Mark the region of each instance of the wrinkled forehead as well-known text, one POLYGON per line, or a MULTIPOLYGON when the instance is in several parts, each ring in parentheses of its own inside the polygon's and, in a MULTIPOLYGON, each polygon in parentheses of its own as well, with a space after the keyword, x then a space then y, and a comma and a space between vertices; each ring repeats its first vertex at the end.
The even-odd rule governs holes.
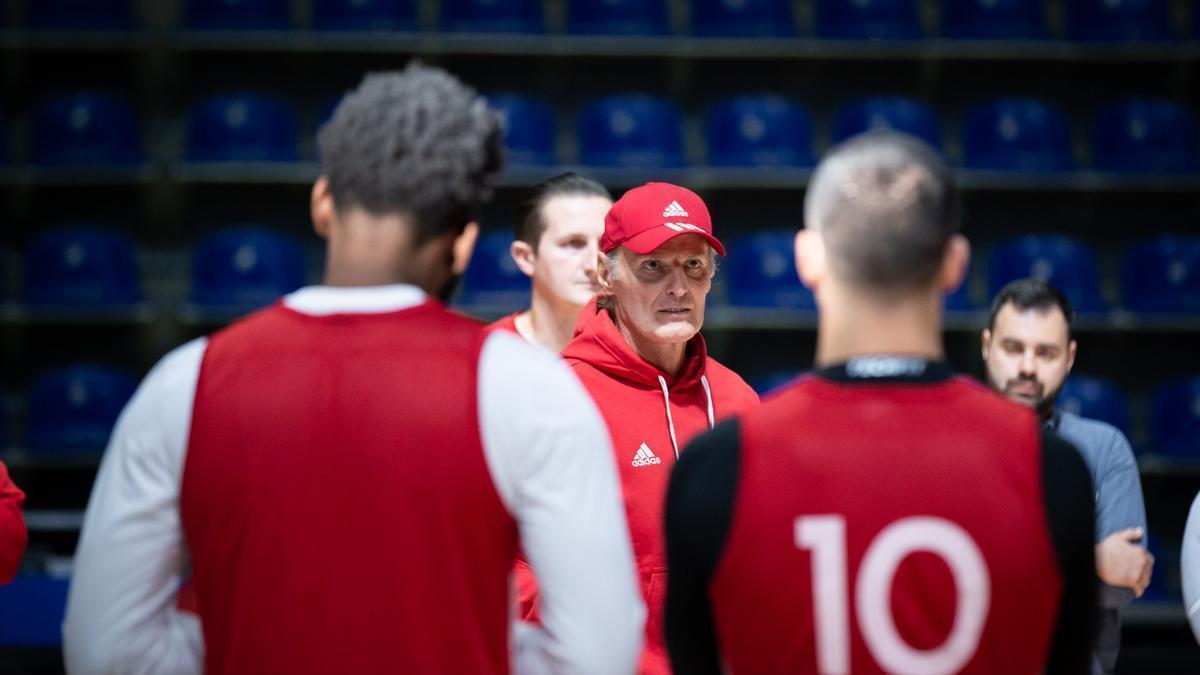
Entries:
POLYGON ((696 234, 683 234, 674 237, 665 242, 661 246, 646 254, 639 254, 622 245, 621 249, 624 255, 633 260, 650 259, 686 259, 699 257, 706 259, 712 255, 714 251, 706 239, 696 234))
POLYGON ((1069 341, 1069 331, 1066 319, 1059 307, 1053 306, 1038 308, 1021 309, 1011 303, 1003 305, 997 314, 992 331, 994 340, 1015 340, 1029 344, 1045 344, 1065 347, 1069 341))

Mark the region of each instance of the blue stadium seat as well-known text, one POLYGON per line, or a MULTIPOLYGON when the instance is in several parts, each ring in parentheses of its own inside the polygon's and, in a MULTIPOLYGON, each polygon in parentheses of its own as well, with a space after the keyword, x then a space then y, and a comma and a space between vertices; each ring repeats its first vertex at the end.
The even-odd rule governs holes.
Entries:
POLYGON ((1050 172, 1072 170, 1075 166, 1072 154, 1069 128, 1066 116, 1056 105, 1037 100, 1021 98, 1004 98, 977 104, 967 112, 965 126, 965 156, 967 167, 980 169, 1033 172, 1050 172))
POLYGON ((1139 243, 1126 253, 1123 266, 1123 303, 1126 308, 1138 312, 1155 313, 1200 314, 1200 237, 1165 235, 1139 243))
POLYGON ((194 253, 192 299, 197 305, 215 309, 247 310, 270 304, 282 296, 304 285, 306 277, 305 259, 301 245, 290 235, 260 227, 227 228, 210 235, 199 243, 194 253))
POLYGON ((556 142, 557 138, 555 113, 549 104, 541 99, 515 94, 498 94, 487 97, 489 105, 502 113, 505 121, 505 141, 508 163, 518 165, 546 166, 556 164, 556 142))
POLYGON ((138 302, 141 297, 134 244, 126 234, 100 227, 84 225, 51 229, 41 233, 31 241, 24 258, 24 301, 35 306, 70 306, 89 309, 128 305, 138 302))
POLYGON ((1067 4, 1066 21, 1066 33, 1071 39, 1087 41, 1108 42, 1139 41, 1164 41, 1172 39, 1167 0, 1069 0, 1067 4))
POLYGON ((417 13, 415 0, 315 0, 314 9, 314 27, 320 30, 413 31, 418 29, 417 13))
POLYGON ((9 584, 0 586, 0 647, 37 648, 56 647, 61 644, 61 625, 64 618, 69 578, 37 574, 21 574, 9 584))
POLYGON ((668 35, 669 29, 666 0, 569 0, 567 25, 569 33, 600 35, 668 35))
POLYGON ((1151 452, 1183 459, 1200 460, 1200 375, 1163 384, 1154 394, 1151 413, 1151 452))
POLYGON ((958 288, 953 292, 945 296, 944 305, 945 310, 949 312, 969 312, 977 309, 971 296, 970 289, 970 271, 958 288))
POLYGON ((672 102, 648 95, 633 94, 604 98, 594 101, 583 108, 578 117, 580 160, 586 165, 638 168, 644 169, 678 167, 684 166, 683 133, 683 117, 678 107, 672 102))
POLYGON ((916 0, 816 0, 816 31, 819 37, 837 39, 916 39, 922 36, 916 0))
POLYGON ((199 101, 192 108, 188 126, 187 159, 191 161, 267 161, 288 162, 297 160, 298 129, 295 112, 289 103, 276 97, 254 92, 242 91, 210 96, 199 101))
POLYGON ((960 39, 1043 39, 1048 37, 1046 18, 1041 0, 942 0, 942 33, 948 37, 960 39))
POLYGON ((531 285, 529 278, 517 267, 509 252, 513 238, 511 232, 487 232, 480 237, 464 276, 462 287, 457 299, 457 304, 467 306, 484 306, 498 310, 513 311, 527 306, 530 300, 531 285))
POLYGON ((29 399, 26 438, 27 446, 32 450, 59 451, 81 451, 102 450, 107 443, 113 426, 121 410, 134 393, 137 383, 131 373, 109 367, 85 364, 68 367, 40 374, 34 381, 29 399))
POLYGON ((1119 429, 1128 437, 1129 431, 1129 405, 1126 397, 1120 388, 1110 381, 1102 378, 1073 374, 1065 381, 1056 405, 1066 411, 1087 418, 1106 422, 1119 429))
POLYGON ((1195 119, 1189 111, 1174 102, 1156 99, 1130 99, 1109 104, 1099 110, 1094 123, 1092 136, 1093 164, 1098 169, 1109 171, 1154 172, 1186 172, 1200 169, 1200 140, 1195 119))
POLYGON ((779 371, 760 376, 753 379, 749 382, 756 393, 760 396, 766 396, 790 383, 800 375, 800 371, 779 371))
POLYGON ((290 4, 289 0, 188 0, 185 22, 186 28, 208 30, 286 30, 291 28, 290 4))
POLYGON ((989 297, 994 297, 1005 284, 1016 279, 1032 277, 1048 281, 1065 293, 1078 313, 1099 312, 1106 309, 1100 290, 1100 275, 1096 255, 1086 243, 1063 236, 1049 235, 1028 235, 996 245, 991 252, 988 263, 989 297))
POLYGON ((133 0, 36 0, 26 3, 27 21, 30 28, 39 29, 65 29, 112 30, 129 29, 134 26, 133 0))
POLYGON ((889 129, 909 134, 922 140, 938 150, 942 149, 942 129, 937 113, 925 103, 911 98, 895 96, 880 96, 865 98, 845 104, 835 112, 833 124, 833 141, 839 142, 859 133, 875 129, 889 129))
POLYGON ((141 145, 139 117, 133 105, 123 98, 103 93, 81 92, 46 99, 40 102, 32 112, 30 148, 33 164, 48 166, 81 165, 125 165, 139 162, 141 158, 141 145))
POLYGON ((798 34, 791 0, 693 0, 691 16, 694 34, 706 37, 792 37, 798 34))
POLYGON ((441 5, 441 30, 453 32, 537 33, 545 33, 545 20, 541 0, 442 0, 441 5))
POLYGON ((794 231, 777 230, 758 233, 741 237, 731 242, 729 253, 724 262, 728 287, 728 298, 731 305, 750 308, 774 308, 815 310, 815 302, 812 292, 801 284, 796 271, 794 251, 794 231))
POLYGON ((788 166, 809 165, 813 163, 813 124, 807 109, 783 96, 769 95, 754 95, 722 100, 710 106, 705 121, 709 163, 718 166, 788 166))

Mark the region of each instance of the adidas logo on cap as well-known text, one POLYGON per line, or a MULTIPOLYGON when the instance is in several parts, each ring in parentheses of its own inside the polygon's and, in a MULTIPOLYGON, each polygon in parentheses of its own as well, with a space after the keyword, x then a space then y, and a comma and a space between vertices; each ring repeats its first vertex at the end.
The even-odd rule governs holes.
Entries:
POLYGON ((689 215, 687 211, 676 201, 672 201, 664 210, 662 214, 665 217, 688 217, 689 215))
POLYGON ((657 457, 645 443, 642 443, 636 453, 632 463, 632 467, 638 467, 661 464, 662 462, 661 458, 657 457))

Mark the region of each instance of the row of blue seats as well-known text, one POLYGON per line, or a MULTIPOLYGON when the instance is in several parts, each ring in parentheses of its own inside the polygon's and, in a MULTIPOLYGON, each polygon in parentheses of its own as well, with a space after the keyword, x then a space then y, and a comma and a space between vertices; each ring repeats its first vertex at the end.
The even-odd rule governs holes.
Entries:
MULTIPOLYGON (((1095 252, 1083 241, 1060 235, 1028 235, 996 244, 980 259, 986 259, 986 285, 989 298, 1011 280, 1032 276, 1045 279, 1062 289, 1081 313, 1103 312, 1110 309, 1102 294, 1100 266, 1095 252)), ((1149 314, 1200 314, 1200 237, 1163 235, 1136 243, 1123 254, 1121 286, 1122 306, 1131 311, 1149 314)), ((815 309, 812 293, 801 285, 794 270, 793 231, 780 230, 746 235, 731 240, 721 273, 730 305, 746 308, 772 308, 815 309)), ((529 279, 517 269, 509 254, 510 233, 496 232, 483 235, 465 277, 460 303, 514 308, 528 301, 529 279)), ((946 300, 951 311, 969 311, 986 304, 986 299, 973 298, 966 284, 946 300)))
MULTIPOLYGON (((1035 99, 1012 97, 983 101, 965 110, 962 141, 965 167, 1040 173, 1076 169, 1069 119, 1057 104, 1035 99)), ((130 101, 107 93, 78 93, 46 99, 34 107, 30 117, 30 160, 37 165, 96 165, 136 163, 143 157, 139 114, 130 101)), ((1091 127, 1091 165, 1100 170, 1124 172, 1190 172, 1200 170, 1200 136, 1195 115, 1177 103, 1152 97, 1116 100, 1097 109, 1091 127)), ((815 162, 815 123, 806 106, 786 97, 762 93, 715 100, 704 113, 704 134, 710 166, 809 166, 815 162)), ((582 105, 577 117, 579 160, 589 166, 648 168, 680 167, 686 164, 683 111, 669 100, 645 93, 604 97, 582 105)), ((299 157, 299 116, 291 102, 267 94, 245 91, 208 96, 195 104, 189 114, 185 155, 190 161, 296 161, 299 157)), ((873 128, 889 128, 910 133, 942 149, 945 132, 939 114, 924 102, 905 97, 879 96, 850 101, 835 111, 830 125, 834 142, 873 128)), ((516 165, 554 165, 560 160, 555 109, 544 100, 515 94, 498 94, 488 99, 506 118, 506 143, 516 165)), ((317 117, 321 123, 332 114, 336 100, 323 105, 317 117)), ((0 162, 4 159, 3 120, 0 116, 0 162)))
MULTIPOLYGON (((117 416, 136 388, 136 378, 125 370, 92 364, 80 364, 45 372, 35 378, 29 394, 24 443, 29 451, 60 452, 92 452, 104 447, 117 416)), ((1200 375, 1166 382, 1157 389, 1151 402, 1148 449, 1155 454, 1200 460, 1200 375)), ((1084 416, 1107 421, 1128 434, 1130 427, 1130 403, 1121 389, 1105 379, 1073 374, 1065 386, 1060 401, 1063 408, 1084 416)), ((765 394, 792 377, 793 373, 758 378, 753 384, 765 394)), ((5 420, 0 415, 0 447, 9 439, 2 427, 5 420)))
MULTIPOLYGON (((1083 41, 1164 41, 1176 38, 1167 0, 1066 0, 1066 37, 1083 41)), ((924 36, 918 0, 815 0, 815 35, 832 39, 918 39, 924 36)), ((948 37, 966 39, 1045 39, 1051 36, 1043 0, 942 0, 940 16, 941 33, 948 37)), ((799 33, 793 0, 688 0, 689 14, 694 35, 723 37, 794 37, 799 33)), ((568 0, 566 26, 569 33, 588 35, 639 35, 662 36, 671 34, 669 0, 568 0)), ((548 30, 543 0, 440 0, 440 29, 452 32, 543 33, 548 30)), ((293 28, 291 0, 187 0, 182 25, 189 29, 286 30, 293 28)), ((313 0, 313 26, 320 30, 374 30, 411 31, 419 29, 417 0, 313 0)), ((137 24, 132 0, 28 0, 28 26, 40 29, 129 29, 137 24)), ((1194 34, 1200 35, 1200 14, 1196 14, 1194 34)))
MULTIPOLYGON (((85 308, 96 309, 134 304, 142 299, 134 242, 122 232, 95 226, 78 226, 47 229, 30 242, 24 256, 23 301, 35 307, 85 308)), ((265 304, 305 283, 307 268, 302 244, 288 234, 264 228, 245 227, 220 230, 200 240, 192 253, 192 302, 205 307, 252 307, 265 304)), ((1013 279, 1032 276, 1049 280, 1065 292, 1081 313, 1100 312, 1109 309, 1101 291, 1100 263, 1087 243, 1061 235, 1028 235, 996 244, 985 256, 989 296, 1013 279)), ((1123 308, 1147 314, 1200 314, 1200 236, 1163 235, 1135 243, 1123 254, 1121 286, 1123 308)), ((795 276, 791 231, 764 231, 733 238, 722 272, 730 305, 749 308, 814 308, 812 295, 795 276)), ((495 231, 483 235, 465 277, 459 303, 469 306, 516 307, 528 302, 529 280, 514 264, 509 253, 511 233, 495 231)), ((971 310, 979 306, 966 285, 947 299, 949 310, 971 310)))

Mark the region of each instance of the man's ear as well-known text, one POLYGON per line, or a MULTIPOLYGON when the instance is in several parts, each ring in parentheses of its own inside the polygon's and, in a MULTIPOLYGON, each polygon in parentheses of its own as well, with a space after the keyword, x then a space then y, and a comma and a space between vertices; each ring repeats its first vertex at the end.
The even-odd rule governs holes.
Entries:
POLYGON ((963 284, 969 267, 970 255, 970 244, 964 236, 955 234, 948 240, 942 262, 938 273, 937 282, 939 290, 944 294, 951 294, 963 284))
POLYGON ((600 289, 598 294, 605 295, 611 295, 613 292, 613 271, 609 269, 607 257, 603 252, 598 252, 597 266, 596 270, 597 276, 597 282, 600 289))
POLYGON ((990 329, 984 328, 981 334, 981 354, 983 361, 987 361, 990 351, 992 335, 990 329))
POLYGON ((327 177, 321 176, 313 184, 310 197, 310 215, 314 231, 323 239, 328 239, 330 232, 337 220, 336 206, 330 191, 327 177))
POLYGON ((796 271, 804 286, 814 291, 823 280, 827 273, 826 254, 824 243, 818 232, 810 228, 805 228, 798 231, 794 240, 794 248, 796 271))
POLYGON ((461 233, 454 238, 451 249, 452 257, 452 272, 456 275, 462 275, 466 270, 479 235, 480 229, 477 222, 471 221, 466 225, 461 233))
POLYGON ((1072 368, 1075 361, 1077 349, 1077 342, 1073 339, 1069 341, 1068 350, 1068 355, 1067 370, 1068 374, 1072 368))
POLYGON ((533 277, 535 271, 534 266, 536 254, 532 246, 525 241, 515 240, 511 245, 510 250, 510 254, 517 266, 526 276, 533 277))

